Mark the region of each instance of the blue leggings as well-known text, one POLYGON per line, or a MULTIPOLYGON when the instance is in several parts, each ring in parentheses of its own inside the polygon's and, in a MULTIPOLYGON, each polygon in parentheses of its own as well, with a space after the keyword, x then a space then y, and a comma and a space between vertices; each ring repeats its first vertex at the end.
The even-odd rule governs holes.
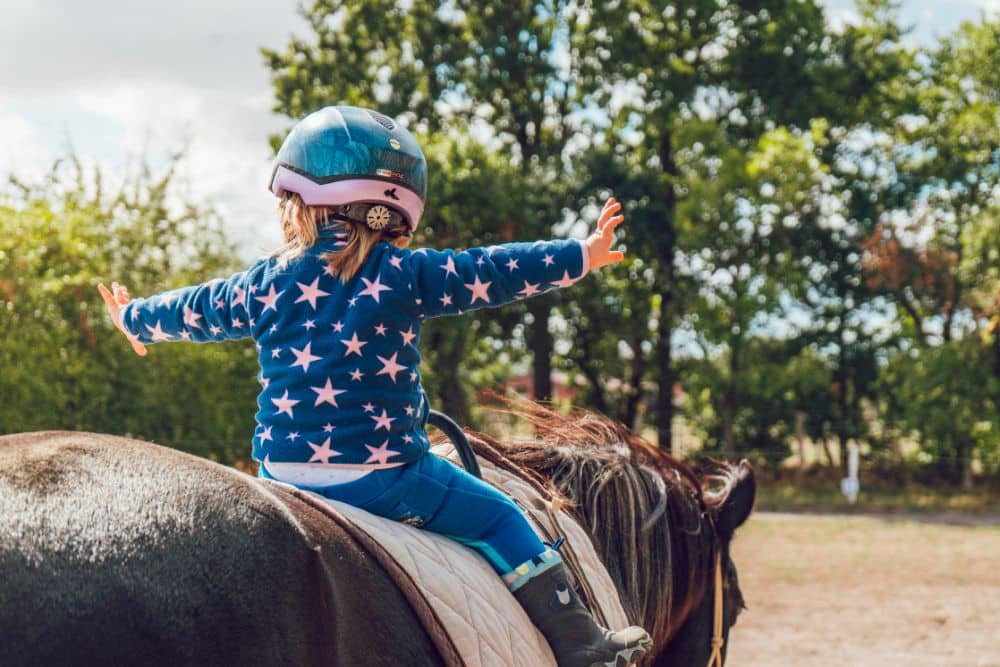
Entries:
MULTIPOLYGON (((428 452, 419 459, 403 466, 375 471, 354 481, 320 488, 307 489, 326 497, 353 505, 377 515, 436 532, 477 550, 501 576, 545 552, 546 548, 518 506, 506 495, 446 460, 428 452)), ((261 465, 260 477, 272 478, 261 465)))

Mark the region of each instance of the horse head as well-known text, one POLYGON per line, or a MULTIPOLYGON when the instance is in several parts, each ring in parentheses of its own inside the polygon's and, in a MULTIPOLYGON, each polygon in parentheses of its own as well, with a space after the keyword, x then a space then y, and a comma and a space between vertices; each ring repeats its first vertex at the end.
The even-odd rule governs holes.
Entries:
POLYGON ((749 517, 755 494, 755 480, 749 463, 716 463, 709 469, 698 472, 602 416, 587 412, 564 416, 533 404, 518 406, 515 414, 535 425, 536 438, 500 442, 479 433, 472 438, 476 453, 511 471, 536 479, 573 505, 573 512, 589 532, 631 619, 648 629, 654 641, 654 651, 642 663, 659 667, 708 664, 715 646, 721 667, 729 630, 744 605, 729 547, 736 529, 749 517), (716 567, 721 575, 721 597, 716 603, 716 567))

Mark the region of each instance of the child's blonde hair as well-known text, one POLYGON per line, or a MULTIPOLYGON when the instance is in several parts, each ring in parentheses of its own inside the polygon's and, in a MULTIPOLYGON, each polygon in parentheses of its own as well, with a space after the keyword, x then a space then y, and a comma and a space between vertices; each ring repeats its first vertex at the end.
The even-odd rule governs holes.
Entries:
MULTIPOLYGON (((323 254, 321 258, 327 262, 332 274, 339 277, 345 283, 357 274, 371 251, 379 242, 386 241, 400 248, 407 246, 413 238, 405 219, 401 224, 391 224, 383 230, 372 230, 364 223, 338 215, 336 219, 346 232, 345 244, 337 250, 323 254)), ((281 227, 285 244, 273 254, 285 263, 300 256, 317 242, 320 223, 324 223, 337 213, 333 207, 307 205, 297 193, 285 192, 278 206, 281 227)))

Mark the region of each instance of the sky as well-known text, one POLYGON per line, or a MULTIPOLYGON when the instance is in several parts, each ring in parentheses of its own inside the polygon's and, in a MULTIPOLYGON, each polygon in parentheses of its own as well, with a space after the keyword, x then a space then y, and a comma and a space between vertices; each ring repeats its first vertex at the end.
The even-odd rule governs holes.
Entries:
MULTIPOLYGON (((43 174, 54 159, 66 155, 70 147, 87 164, 98 164, 113 181, 145 154, 154 165, 169 152, 188 147, 180 172, 181 196, 216 207, 248 258, 275 247, 280 238, 275 219, 275 200, 266 189, 272 158, 267 136, 288 129, 290 120, 272 112, 272 89, 259 47, 282 48, 293 34, 308 36, 307 24, 296 14, 296 0, 236 0, 152 2, 148 0, 2 0, 4 21, 0 25, 0 135, 0 181, 12 172, 30 180, 43 174)), ((1000 12, 1000 0, 902 0, 902 21, 915 27, 909 39, 926 45, 984 11, 1000 12)), ((828 0, 828 15, 835 25, 855 17, 852 0, 828 0)))

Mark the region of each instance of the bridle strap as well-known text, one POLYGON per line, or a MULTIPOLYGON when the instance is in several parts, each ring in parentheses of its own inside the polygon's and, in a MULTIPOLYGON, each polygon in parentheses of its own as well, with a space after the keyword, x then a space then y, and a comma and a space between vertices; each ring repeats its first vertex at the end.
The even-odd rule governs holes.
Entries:
POLYGON ((713 634, 711 642, 712 651, 706 667, 723 667, 723 660, 722 649, 724 644, 723 629, 723 593, 721 563, 721 550, 718 550, 715 556, 714 579, 715 579, 714 602, 713 634))

